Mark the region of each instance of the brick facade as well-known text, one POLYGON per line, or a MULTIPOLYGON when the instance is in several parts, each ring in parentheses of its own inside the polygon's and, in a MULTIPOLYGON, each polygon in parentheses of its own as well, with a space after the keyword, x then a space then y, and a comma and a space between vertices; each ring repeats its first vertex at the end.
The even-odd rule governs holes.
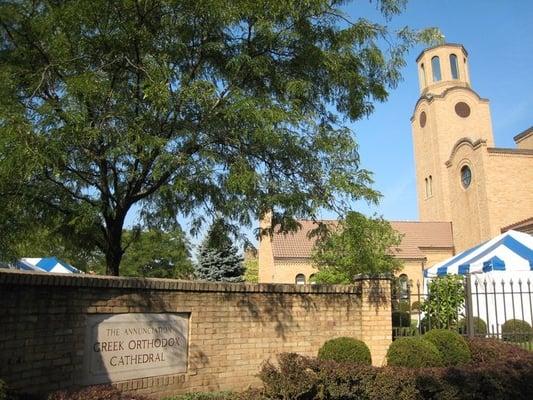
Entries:
POLYGON ((281 352, 295 352, 310 356, 316 355, 318 348, 328 339, 340 336, 349 336, 363 339, 370 348, 374 365, 381 365, 391 339, 390 281, 386 280, 360 280, 353 286, 254 284, 218 284, 170 280, 63 275, 0 271, 0 375, 12 388, 30 392, 43 392, 76 386, 82 381, 86 323, 88 315, 103 314, 180 312, 189 314, 189 353, 186 373, 114 382, 120 389, 148 394, 160 397, 195 391, 240 390, 260 383, 256 376, 262 362, 281 352))
POLYGON ((424 50, 417 60, 421 95, 417 102, 411 119, 416 170, 419 217, 421 221, 452 221, 455 250, 459 252, 498 235, 505 226, 533 217, 533 142, 532 127, 516 136, 517 149, 508 149, 494 147, 491 115, 488 100, 482 98, 471 88, 468 70, 468 54, 462 45, 448 44, 424 50), (461 182, 461 170, 467 166, 471 171, 472 180, 470 186, 464 187, 461 182), (433 81, 433 60, 439 58, 442 80, 433 81), (452 78, 450 61, 453 54, 457 57, 458 73, 456 78, 452 78))

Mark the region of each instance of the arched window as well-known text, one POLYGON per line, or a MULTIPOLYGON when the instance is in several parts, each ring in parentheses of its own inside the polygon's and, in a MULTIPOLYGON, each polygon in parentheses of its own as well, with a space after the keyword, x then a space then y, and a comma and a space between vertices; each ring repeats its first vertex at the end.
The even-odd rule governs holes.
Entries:
POLYGON ((295 278, 295 283, 298 285, 302 285, 306 283, 305 279, 305 275, 303 274, 297 274, 295 278))
POLYGON ((421 65, 421 81, 423 86, 426 86, 426 83, 425 70, 423 62, 421 65))
POLYGON ((433 81, 436 82, 441 80, 440 60, 438 56, 434 56, 431 60, 432 67, 433 81))
POLYGON ((315 274, 311 274, 309 278, 309 283, 312 284, 316 284, 316 278, 315 274))
POLYGON ((425 195, 427 199, 429 196, 429 183, 428 178, 425 178, 425 195))
POLYGON ((459 79, 459 74, 457 56, 454 54, 450 54, 449 59, 450 57, 450 64, 452 79, 459 79))
POLYGON ((401 274, 399 277, 399 290, 400 298, 403 299, 408 299, 409 297, 409 293, 408 276, 405 274, 401 274))
POLYGON ((433 176, 429 175, 428 186, 428 196, 431 197, 432 195, 432 177, 433 176))

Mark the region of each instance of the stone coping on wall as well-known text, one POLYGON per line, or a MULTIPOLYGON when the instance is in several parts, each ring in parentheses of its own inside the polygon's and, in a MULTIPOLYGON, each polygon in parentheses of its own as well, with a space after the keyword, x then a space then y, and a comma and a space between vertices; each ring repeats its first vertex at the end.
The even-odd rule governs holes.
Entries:
POLYGON ((206 292, 236 292, 255 293, 259 292, 276 293, 291 293, 338 294, 344 293, 361 294, 361 285, 330 285, 310 284, 304 285, 288 284, 220 283, 151 278, 140 278, 105 276, 78 274, 62 274, 41 272, 0 269, 0 285, 21 285, 67 287, 132 289, 151 290, 206 292))

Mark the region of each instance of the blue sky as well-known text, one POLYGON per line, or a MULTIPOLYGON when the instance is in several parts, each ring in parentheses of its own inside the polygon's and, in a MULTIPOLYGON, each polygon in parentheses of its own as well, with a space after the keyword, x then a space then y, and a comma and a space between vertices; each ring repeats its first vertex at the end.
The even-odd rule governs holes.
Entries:
MULTIPOLYGON (((513 136, 533 125, 533 31, 533 0, 410 0, 404 13, 387 22, 376 10, 376 3, 365 0, 356 0, 346 6, 345 10, 351 20, 363 17, 375 22, 387 24, 392 32, 406 25, 413 28, 438 27, 445 36, 447 42, 463 44, 469 53, 469 68, 472 87, 481 96, 490 100, 495 141, 497 147, 514 147, 513 136)), ((415 59, 424 46, 417 46, 411 50, 406 59, 407 64, 403 71, 403 80, 396 89, 391 90, 388 101, 376 104, 374 113, 367 118, 351 125, 358 141, 363 168, 374 172, 374 187, 384 195, 379 207, 370 208, 365 204, 357 204, 357 209, 369 215, 376 213, 390 220, 416 220, 418 216, 416 199, 415 176, 410 123, 413 108, 420 94, 415 59)), ((127 226, 135 223, 135 211, 128 215, 127 226)), ((324 213, 322 218, 335 218, 332 214, 324 213)), ((252 230, 247 230, 248 237, 254 241, 252 230)), ((192 238, 192 243, 197 243, 202 238, 192 238)), ((188 230, 185 222, 183 227, 188 230)))
MULTIPOLYGON (((533 125, 533 21, 533 1, 521 0, 504 1, 488 0, 481 1, 435 0, 412 0, 408 4, 405 12, 386 23, 376 11, 376 5, 360 0, 347 5, 346 11, 352 19, 360 16, 388 24, 392 30, 408 25, 413 28, 437 26, 445 36, 447 42, 463 44, 469 53, 469 66, 472 88, 481 96, 490 100, 493 128, 496 147, 514 147, 513 136, 533 125)), ((418 216, 416 200, 415 176, 411 134, 410 117, 419 94, 418 80, 415 60, 424 46, 416 46, 407 57, 407 65, 403 71, 404 80, 391 92, 387 102, 376 105, 375 112, 366 119, 355 123, 351 126, 358 140, 363 167, 374 172, 375 186, 384 196, 378 208, 369 208, 364 204, 358 205, 360 210, 368 214, 377 213, 391 220, 416 220, 418 216)))

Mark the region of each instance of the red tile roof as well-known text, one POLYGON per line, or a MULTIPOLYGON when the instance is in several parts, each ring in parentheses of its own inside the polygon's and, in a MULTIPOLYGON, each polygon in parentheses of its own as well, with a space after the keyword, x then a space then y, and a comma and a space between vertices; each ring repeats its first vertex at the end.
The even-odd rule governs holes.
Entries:
MULTIPOLYGON (((453 240, 451 222, 429 222, 407 221, 390 221, 391 226, 403 236, 402 241, 398 248, 393 250, 394 254, 399 258, 404 259, 424 259, 425 256, 421 248, 453 248, 453 240)), ((309 238, 307 234, 318 226, 312 221, 302 220, 304 221, 297 221, 301 224, 301 228, 298 232, 284 234, 280 233, 275 233, 273 237, 272 248, 274 258, 310 258, 315 242, 315 238, 309 238)))

